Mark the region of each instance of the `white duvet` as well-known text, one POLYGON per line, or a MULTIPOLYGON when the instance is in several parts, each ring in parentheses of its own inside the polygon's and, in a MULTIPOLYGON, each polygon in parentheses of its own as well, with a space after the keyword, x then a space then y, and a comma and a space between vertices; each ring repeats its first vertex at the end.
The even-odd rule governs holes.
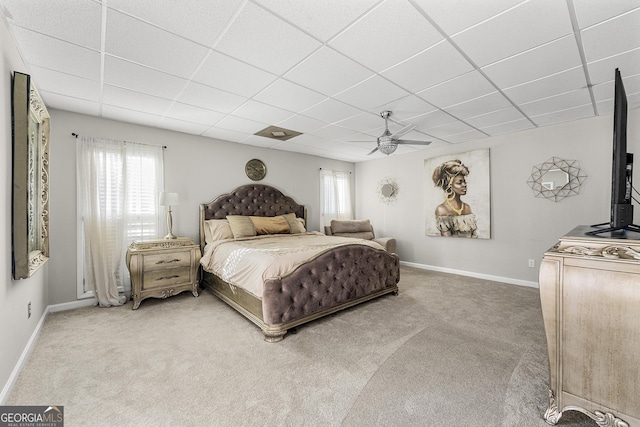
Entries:
POLYGON ((240 287, 258 297, 262 295, 264 281, 269 278, 282 276, 303 262, 333 247, 341 246, 349 244, 362 244, 378 249, 384 249, 380 244, 367 240, 325 235, 317 232, 309 232, 301 234, 289 234, 267 235, 238 239, 219 240, 206 245, 204 254, 200 262, 205 270, 215 274, 231 285, 240 287))

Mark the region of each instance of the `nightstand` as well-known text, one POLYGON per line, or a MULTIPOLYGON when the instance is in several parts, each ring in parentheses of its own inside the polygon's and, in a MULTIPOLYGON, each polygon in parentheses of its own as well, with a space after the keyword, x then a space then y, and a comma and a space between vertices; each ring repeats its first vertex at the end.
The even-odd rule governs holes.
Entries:
POLYGON ((162 239, 132 243, 127 249, 126 260, 131 279, 133 306, 134 310, 138 308, 141 301, 149 297, 160 298, 166 298, 177 294, 183 291, 190 290, 194 296, 198 296, 198 269, 201 256, 200 247, 189 238, 179 238, 175 239, 162 239))

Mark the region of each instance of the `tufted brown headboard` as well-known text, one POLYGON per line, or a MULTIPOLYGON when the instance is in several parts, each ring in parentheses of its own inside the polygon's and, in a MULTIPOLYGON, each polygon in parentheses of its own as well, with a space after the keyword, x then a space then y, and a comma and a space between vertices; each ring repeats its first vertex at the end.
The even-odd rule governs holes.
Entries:
POLYGON ((288 213, 295 213, 297 217, 303 218, 306 222, 306 207, 297 203, 290 197, 285 195, 279 190, 273 187, 267 185, 253 184, 249 184, 237 188, 229 193, 220 195, 210 202, 206 203, 200 205, 200 234, 201 246, 204 246, 204 221, 211 219, 225 219, 227 215, 240 215, 263 216, 268 217, 282 215, 288 213))

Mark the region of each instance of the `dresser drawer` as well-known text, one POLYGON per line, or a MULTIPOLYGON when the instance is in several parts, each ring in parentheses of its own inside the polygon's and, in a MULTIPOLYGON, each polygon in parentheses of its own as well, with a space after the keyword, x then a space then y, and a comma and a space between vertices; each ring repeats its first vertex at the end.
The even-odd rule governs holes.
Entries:
POLYGON ((189 267, 191 263, 191 251, 178 251, 155 254, 144 254, 144 270, 148 272, 153 270, 180 267, 189 267))
POLYGON ((188 266, 184 267, 147 271, 144 276, 143 281, 143 290, 151 289, 159 287, 163 287, 172 286, 185 283, 190 283, 191 279, 191 270, 188 266))

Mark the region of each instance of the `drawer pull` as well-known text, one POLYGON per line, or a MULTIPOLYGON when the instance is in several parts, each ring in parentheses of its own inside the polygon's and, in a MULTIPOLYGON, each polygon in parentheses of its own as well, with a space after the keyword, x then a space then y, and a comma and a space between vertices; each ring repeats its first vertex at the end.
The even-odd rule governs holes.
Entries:
POLYGON ((154 280, 159 281, 169 279, 177 278, 181 276, 177 275, 171 275, 173 276, 161 277, 157 278, 154 280))
POLYGON ((166 261, 162 260, 157 262, 156 264, 159 264, 179 262, 181 260, 179 259, 173 259, 171 260, 166 261))

